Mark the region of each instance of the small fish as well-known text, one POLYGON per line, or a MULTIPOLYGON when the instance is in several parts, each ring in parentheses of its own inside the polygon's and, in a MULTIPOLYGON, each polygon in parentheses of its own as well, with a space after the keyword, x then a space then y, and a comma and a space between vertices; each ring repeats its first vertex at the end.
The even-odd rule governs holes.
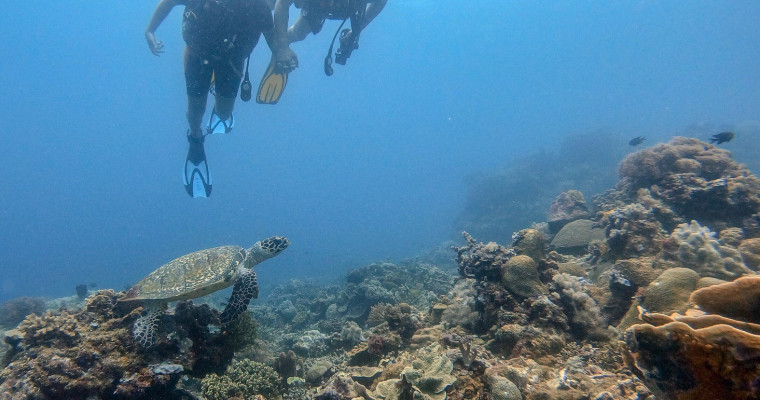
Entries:
POLYGON ((628 144, 631 146, 636 146, 644 142, 647 139, 643 136, 638 136, 630 140, 628 144))
POLYGON ((713 143, 719 145, 725 142, 729 142, 730 141, 735 137, 735 133, 731 132, 724 132, 717 134, 713 135, 711 139, 710 138, 710 143, 713 143))

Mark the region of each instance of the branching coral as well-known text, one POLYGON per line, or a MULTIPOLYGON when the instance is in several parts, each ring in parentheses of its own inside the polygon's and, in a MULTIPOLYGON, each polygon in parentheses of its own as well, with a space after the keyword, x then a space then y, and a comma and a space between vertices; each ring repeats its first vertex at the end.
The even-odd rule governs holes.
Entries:
POLYGON ((509 252, 505 247, 501 246, 494 242, 484 244, 478 242, 466 232, 462 233, 467 243, 465 246, 452 248, 457 252, 457 262, 459 266, 459 272, 462 277, 469 278, 474 278, 478 280, 499 281, 501 273, 501 267, 507 263, 514 254, 509 252))

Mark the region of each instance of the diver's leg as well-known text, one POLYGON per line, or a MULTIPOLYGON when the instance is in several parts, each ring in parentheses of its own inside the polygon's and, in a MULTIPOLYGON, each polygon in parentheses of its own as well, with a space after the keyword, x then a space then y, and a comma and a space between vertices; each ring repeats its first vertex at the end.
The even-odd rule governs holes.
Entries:
POLYGON ((222 96, 218 94, 216 97, 215 107, 214 110, 219 117, 221 119, 225 121, 229 119, 232 114, 236 98, 237 97, 230 97, 222 96))
POLYGON ((198 138, 203 136, 203 131, 201 128, 203 116, 206 108, 207 100, 207 95, 199 96, 192 96, 188 95, 188 99, 187 118, 189 126, 189 131, 191 136, 198 138))
POLYGON ((184 57, 184 64, 188 103, 186 115, 189 127, 189 133, 192 137, 199 138, 203 136, 203 132, 201 128, 204 113, 206 108, 208 92, 211 78, 211 71, 203 61, 201 57, 191 53, 186 46, 184 57))
POLYGON ((227 133, 231 129, 234 124, 232 117, 234 107, 238 92, 239 86, 243 76, 243 72, 245 57, 240 56, 224 60, 219 60, 215 67, 215 78, 216 94, 215 99, 214 112, 219 119, 225 123, 227 133))

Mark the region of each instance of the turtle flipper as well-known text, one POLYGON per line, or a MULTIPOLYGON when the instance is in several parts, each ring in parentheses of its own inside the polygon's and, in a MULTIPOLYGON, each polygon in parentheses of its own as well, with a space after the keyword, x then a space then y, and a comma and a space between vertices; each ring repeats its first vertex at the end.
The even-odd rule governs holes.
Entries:
POLYGON ((246 310, 248 305, 252 299, 258 297, 258 286, 255 272, 252 270, 248 270, 240 275, 234 285, 231 297, 227 305, 219 318, 222 325, 225 325, 231 322, 240 314, 246 310))
POLYGON ((135 341, 147 349, 155 343, 157 324, 157 320, 163 311, 158 308, 147 308, 139 318, 134 323, 132 331, 135 341))

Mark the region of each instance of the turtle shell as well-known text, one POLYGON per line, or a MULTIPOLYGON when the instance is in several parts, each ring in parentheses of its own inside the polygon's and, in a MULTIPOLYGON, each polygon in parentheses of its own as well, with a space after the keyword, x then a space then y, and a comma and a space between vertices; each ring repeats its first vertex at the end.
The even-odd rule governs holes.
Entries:
POLYGON ((234 284, 238 276, 238 266, 244 261, 246 252, 241 246, 223 246, 195 252, 182 256, 158 268, 140 281, 130 289, 122 300, 154 300, 171 301, 191 299, 203 296, 228 287, 234 284))

